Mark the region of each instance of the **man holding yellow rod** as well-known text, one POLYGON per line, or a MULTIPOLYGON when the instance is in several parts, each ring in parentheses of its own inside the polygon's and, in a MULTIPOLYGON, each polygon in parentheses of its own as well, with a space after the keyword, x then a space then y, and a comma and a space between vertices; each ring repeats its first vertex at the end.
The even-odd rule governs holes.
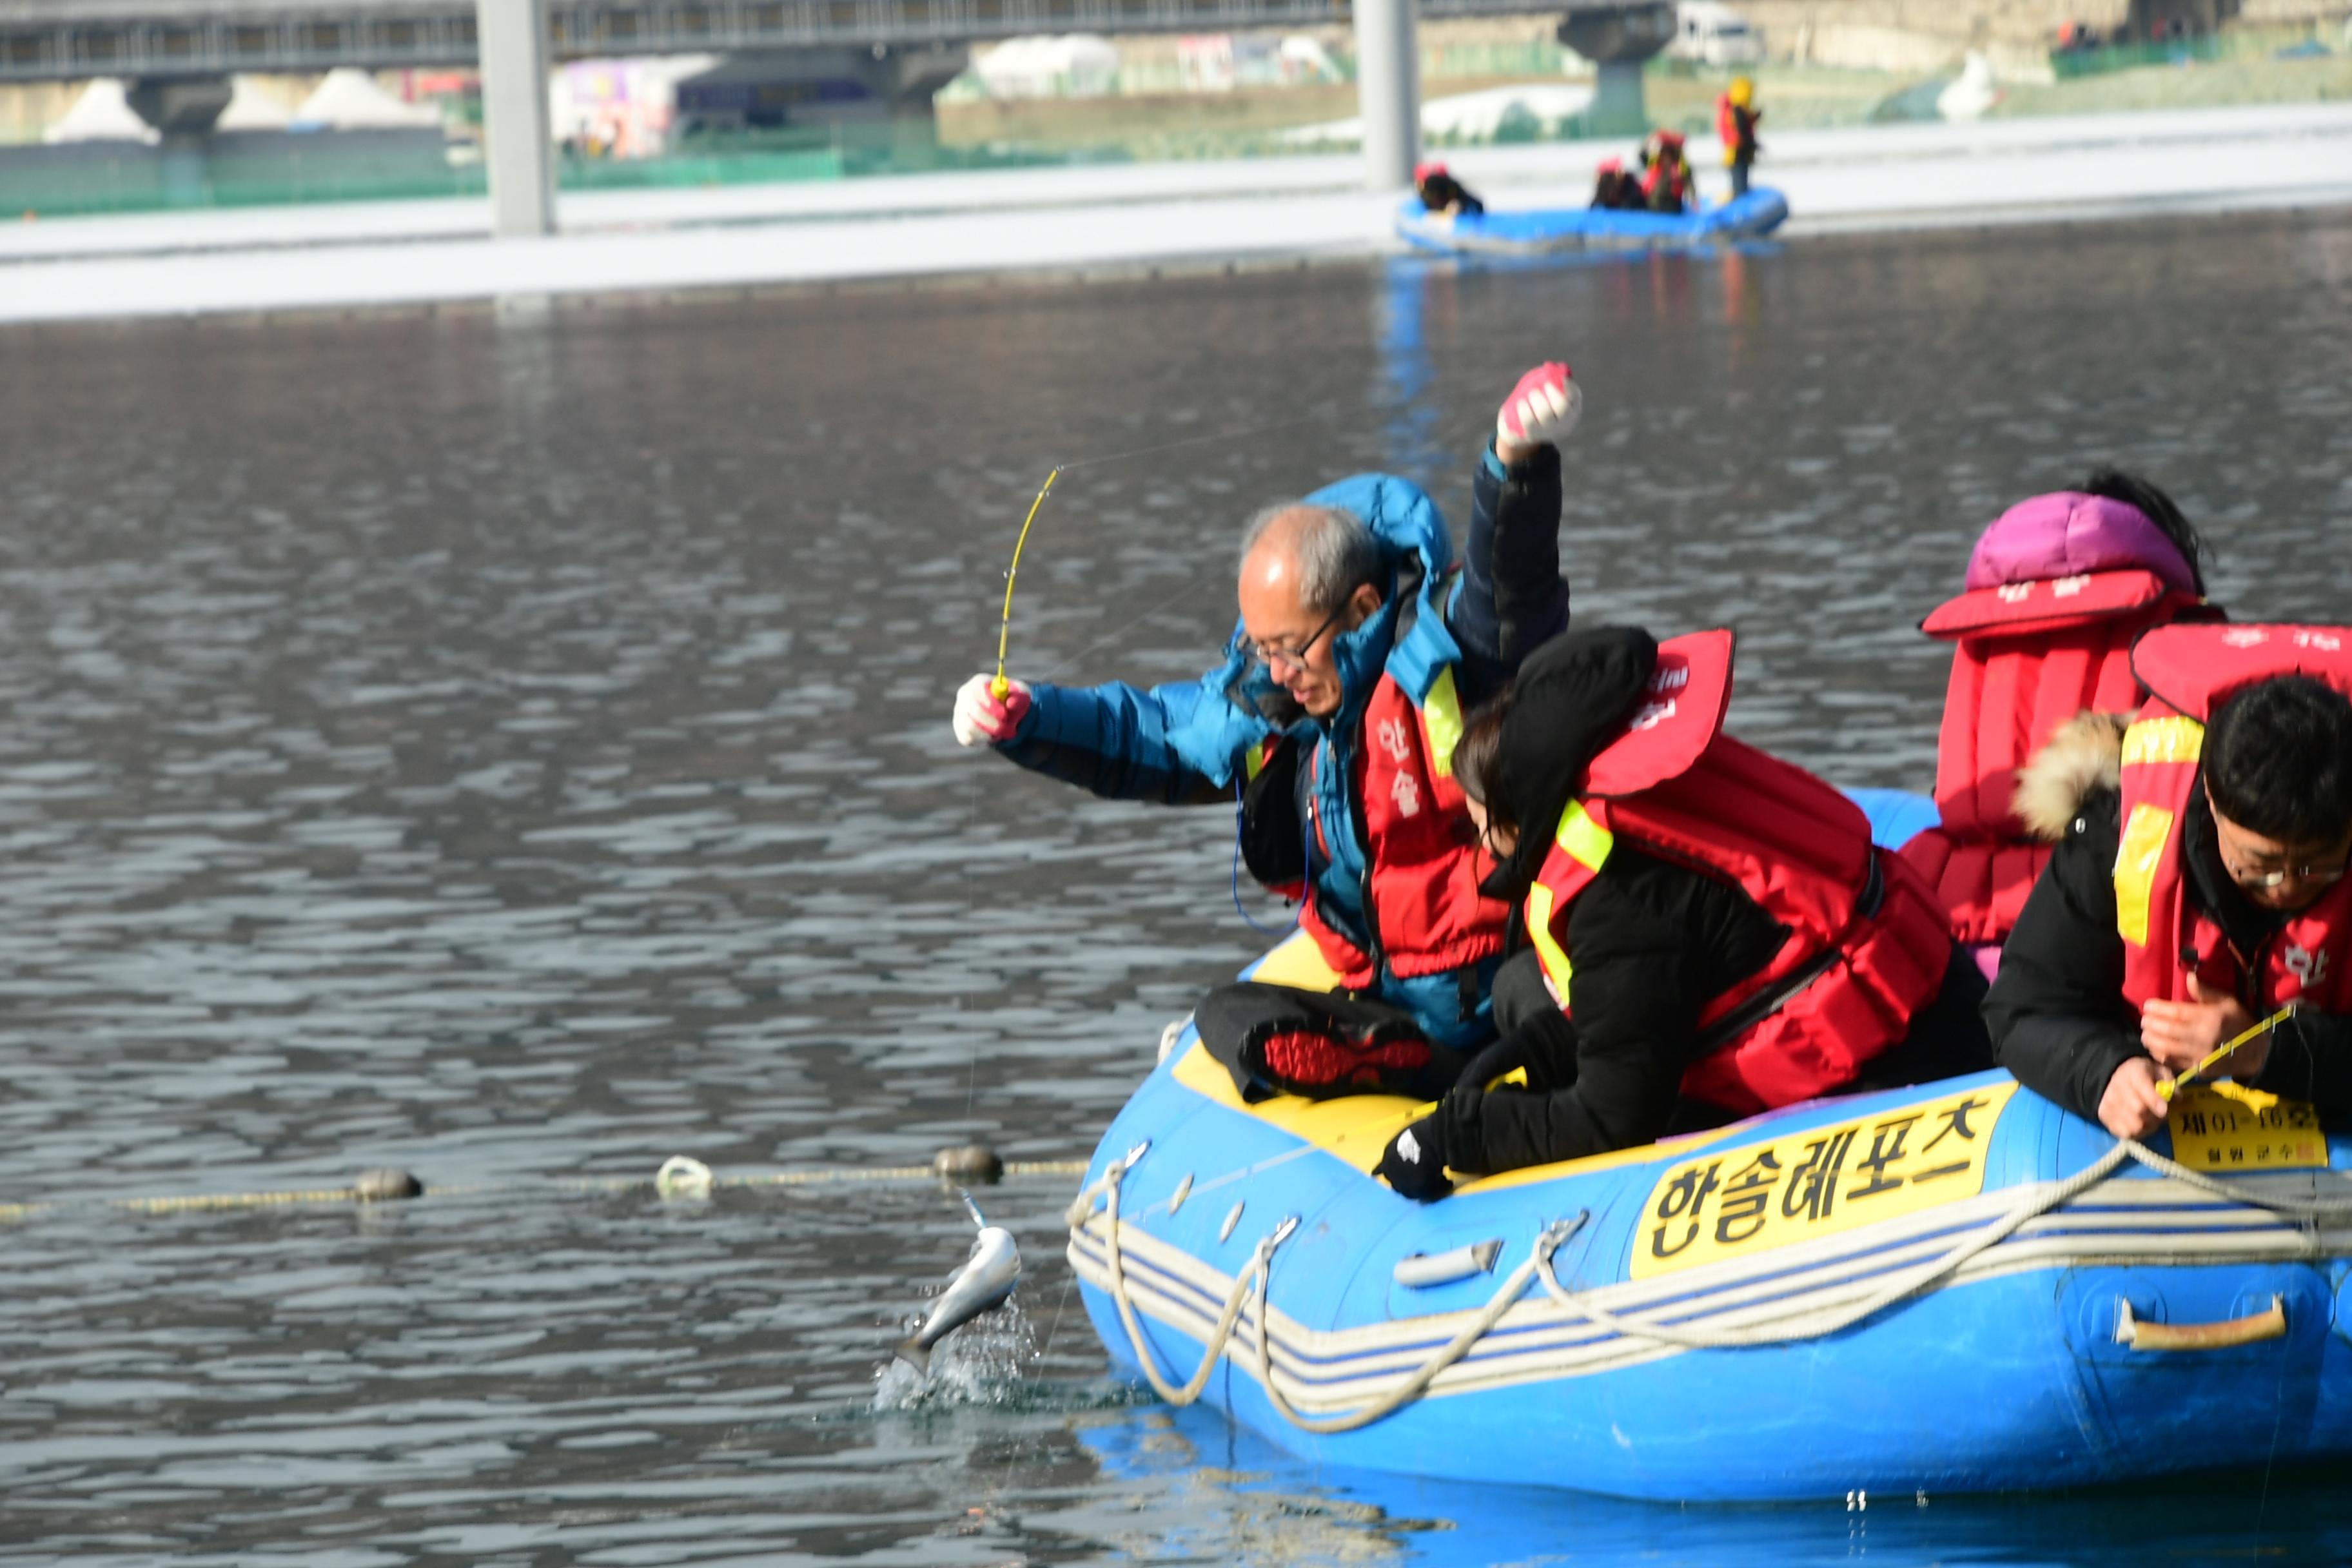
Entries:
POLYGON ((1996 1058, 2030 1088, 2125 1137, 2144 1137, 2164 1123, 2176 1076, 2225 1076, 2316 1105, 2324 1120, 2352 1111, 2352 626, 2172 625, 2147 633, 2132 650, 2133 671, 2152 697, 2132 718, 2085 713, 2059 733, 2020 777, 2018 814, 2057 846, 2010 937, 1985 1009, 1996 1058))

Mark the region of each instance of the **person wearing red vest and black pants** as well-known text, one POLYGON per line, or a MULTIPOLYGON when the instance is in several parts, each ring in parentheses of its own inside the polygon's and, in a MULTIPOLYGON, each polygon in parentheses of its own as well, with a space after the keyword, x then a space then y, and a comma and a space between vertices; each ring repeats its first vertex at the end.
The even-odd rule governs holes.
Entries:
POLYGON ((1559 637, 1528 658, 1509 697, 1474 716, 1456 752, 1458 775, 1502 867, 1488 889, 1519 899, 1532 952, 1512 959, 1496 981, 1496 1017, 1507 1037, 1477 1058, 1433 1110, 1392 1141, 1379 1171, 1399 1193, 1424 1201, 1450 1192, 1452 1174, 1486 1174, 1609 1152, 1828 1093, 1927 1080, 1991 1066, 1978 1007, 1984 982, 1949 934, 1935 894, 1897 855, 1874 847, 1863 812, 1827 783, 1721 733, 1731 678, 1731 634, 1714 631, 1657 643, 1638 628, 1606 628, 1559 637), (1526 1086, 1496 1082, 1516 1069, 1526 1086))
POLYGON ((2323 1120, 2352 1114, 2352 626, 2174 625, 2149 631, 2133 647, 2132 669, 2151 696, 2133 717, 2086 715, 2036 757, 2020 785, 2022 813, 2057 846, 2015 924, 1986 1008, 1997 1058, 2026 1086, 2121 1137, 2143 1137, 2162 1124, 2168 1106, 2157 1087, 2289 1001, 2300 1007, 2280 1029, 2242 1047, 2214 1073, 2316 1105, 2323 1120))

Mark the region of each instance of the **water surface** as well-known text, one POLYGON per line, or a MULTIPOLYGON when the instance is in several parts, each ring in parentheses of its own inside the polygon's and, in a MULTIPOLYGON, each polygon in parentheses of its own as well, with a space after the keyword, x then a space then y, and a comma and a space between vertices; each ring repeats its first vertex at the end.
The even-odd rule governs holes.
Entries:
POLYGON ((1231 816, 1098 803, 953 747, 948 698, 989 657, 1010 541, 1047 466, 1141 450, 1066 474, 1032 541, 1012 636, 1015 674, 1164 680, 1197 672, 1230 623, 1233 536, 1255 507, 1370 466, 1420 479, 1458 523, 1493 405, 1528 363, 1566 356, 1588 388, 1562 536, 1579 616, 1739 631, 1738 732, 1850 784, 1927 786, 1945 656, 1913 630, 1999 508, 2113 459, 2171 487, 2218 544, 2214 589, 2242 615, 2343 618, 2352 594, 2352 225, 2247 218, 1824 241, 1746 256, 1493 269, 1398 261, 1103 284, 862 289, 646 307, 16 331, 2 338, 0 552, 0 1202, 57 1202, 0 1231, 0 1560, 300 1563, 1790 1562, 2116 1562, 2352 1553, 2327 1479, 2252 1476, 2116 1497, 1688 1511, 1321 1471, 1112 1384, 1058 1254, 1066 1180, 1019 1179, 988 1198, 1028 1255, 1018 1314, 954 1344, 929 1388, 883 1361, 967 1239, 950 1199, 918 1183, 730 1190, 710 1205, 661 1205, 644 1182, 674 1152, 737 1170, 892 1167, 977 1136, 1018 1160, 1080 1159, 1150 1061, 1160 1026, 1261 946, 1227 900, 1231 816), (382 1163, 462 1190, 402 1207, 131 1213, 91 1199, 332 1185, 382 1163))

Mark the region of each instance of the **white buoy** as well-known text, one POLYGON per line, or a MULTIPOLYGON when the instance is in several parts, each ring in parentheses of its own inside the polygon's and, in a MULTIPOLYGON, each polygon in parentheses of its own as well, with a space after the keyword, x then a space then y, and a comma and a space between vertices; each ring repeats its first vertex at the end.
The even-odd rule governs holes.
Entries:
POLYGON ((706 1164, 688 1156, 674 1155, 665 1162, 656 1173, 655 1183, 657 1194, 665 1199, 706 1198, 710 1194, 714 1183, 713 1173, 706 1164))
POLYGON ((1186 1173, 1180 1181, 1168 1201, 1167 1209, 1171 1216, 1175 1214, 1188 1196, 1192 1185, 1193 1178, 1192 1173, 1186 1173))
POLYGON ((1244 1205, 1243 1201, 1236 1201, 1223 1221, 1218 1234, 1218 1240, 1221 1245, 1229 1239, 1242 1216, 1244 1205))

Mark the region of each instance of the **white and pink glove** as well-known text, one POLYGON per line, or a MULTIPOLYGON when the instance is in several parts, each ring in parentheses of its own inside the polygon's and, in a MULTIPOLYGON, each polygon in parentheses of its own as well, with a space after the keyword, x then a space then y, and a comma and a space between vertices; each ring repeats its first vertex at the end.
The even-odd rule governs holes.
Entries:
POLYGON ((1032 704, 1031 688, 1024 682, 1008 679, 1006 694, 1000 700, 993 691, 993 676, 983 674, 974 676, 958 690, 951 724, 958 742, 967 748, 1012 741, 1032 704))
POLYGON ((1503 404, 1497 418, 1497 437, 1504 442, 1529 445, 1558 445, 1576 428, 1581 415, 1582 395, 1567 365, 1557 362, 1544 363, 1524 374, 1503 404))

